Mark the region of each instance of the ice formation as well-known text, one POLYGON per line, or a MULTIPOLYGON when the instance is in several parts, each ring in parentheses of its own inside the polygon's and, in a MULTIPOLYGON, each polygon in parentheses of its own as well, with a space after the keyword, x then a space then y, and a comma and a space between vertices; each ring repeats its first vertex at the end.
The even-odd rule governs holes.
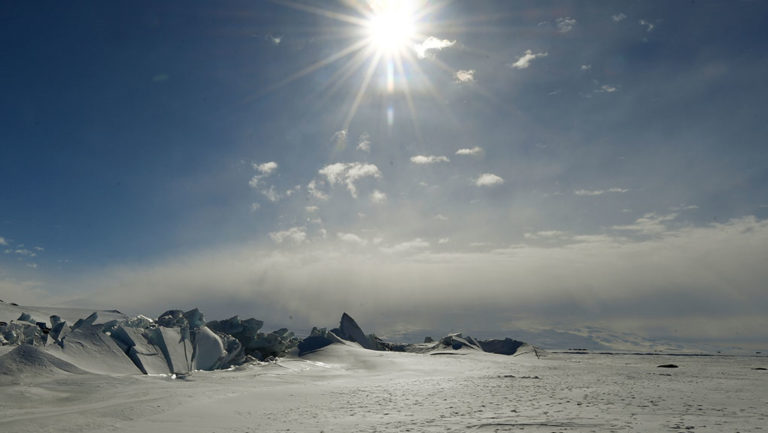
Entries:
POLYGON ((154 320, 144 316, 128 317, 115 310, 90 312, 74 309, 61 309, 45 317, 47 309, 13 306, 1 303, 0 315, 0 346, 19 346, 0 357, 0 366, 11 363, 47 371, 81 371, 110 374, 187 374, 195 370, 213 370, 226 368, 253 360, 262 360, 284 356, 296 346, 299 357, 333 344, 358 345, 365 349, 377 351, 420 352, 424 353, 451 350, 474 350, 508 355, 516 353, 525 343, 515 340, 477 340, 461 334, 450 334, 436 342, 427 338, 423 344, 404 344, 387 342, 373 334, 366 334, 350 315, 343 313, 338 327, 329 331, 325 328, 314 328, 308 337, 301 339, 285 328, 266 333, 261 331, 264 323, 254 318, 244 319, 234 316, 228 319, 206 322, 203 313, 196 308, 188 311, 168 310, 154 320))

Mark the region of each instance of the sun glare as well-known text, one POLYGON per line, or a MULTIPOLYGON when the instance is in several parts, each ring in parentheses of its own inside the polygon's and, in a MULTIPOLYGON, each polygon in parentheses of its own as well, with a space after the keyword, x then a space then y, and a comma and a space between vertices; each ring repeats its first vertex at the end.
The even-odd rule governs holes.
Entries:
POLYGON ((381 53, 391 55, 401 52, 414 42, 415 30, 415 13, 411 2, 405 1, 380 1, 373 6, 373 13, 368 22, 367 28, 372 46, 381 53))

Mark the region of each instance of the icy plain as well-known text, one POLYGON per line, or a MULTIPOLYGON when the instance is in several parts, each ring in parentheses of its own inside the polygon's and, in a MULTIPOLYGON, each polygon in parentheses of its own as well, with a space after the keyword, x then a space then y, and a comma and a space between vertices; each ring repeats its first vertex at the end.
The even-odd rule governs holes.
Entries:
POLYGON ((757 357, 688 357, 651 355, 549 354, 538 360, 532 353, 508 356, 464 350, 434 355, 370 351, 354 344, 334 344, 302 357, 290 355, 275 362, 248 364, 225 371, 198 371, 185 377, 97 374, 48 366, 45 374, 37 374, 43 363, 26 366, 30 371, 6 375, 0 389, 0 432, 156 432, 179 433, 202 432, 440 432, 461 431, 502 432, 758 432, 768 428, 768 376, 763 369, 768 359, 757 357), (674 363, 680 368, 664 370, 657 365, 674 363))

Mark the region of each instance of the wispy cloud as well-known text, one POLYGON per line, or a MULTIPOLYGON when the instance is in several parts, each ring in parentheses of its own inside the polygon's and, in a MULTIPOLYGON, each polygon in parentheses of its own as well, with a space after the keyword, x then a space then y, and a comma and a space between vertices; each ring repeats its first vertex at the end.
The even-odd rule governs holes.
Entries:
POLYGON ((556 24, 558 31, 562 33, 566 33, 572 31, 576 24, 576 20, 570 17, 562 17, 556 19, 556 24))
POLYGON ((368 241, 362 238, 355 234, 351 233, 346 233, 338 232, 337 237, 342 241, 348 243, 356 244, 362 246, 367 245, 368 241))
POLYGON ((311 196, 317 199, 322 200, 327 200, 328 196, 325 192, 321 190, 319 185, 322 181, 319 182, 313 179, 309 182, 307 186, 307 190, 311 196))
POLYGON ((475 70, 458 70, 455 74, 456 81, 460 83, 465 83, 472 82, 476 79, 474 79, 475 70))
POLYGON ((251 212, 255 212, 259 210, 261 207, 261 205, 257 202, 252 202, 250 206, 250 208, 251 212))
POLYGON ((344 183, 352 196, 357 199, 357 190, 355 182, 365 177, 380 178, 381 173, 377 166, 373 164, 355 162, 353 163, 336 163, 328 165, 318 171, 319 174, 325 176, 329 184, 333 186, 340 183, 344 183))
POLYGON ((513 63, 509 65, 516 69, 525 69, 529 67, 532 61, 541 57, 545 57, 549 54, 547 52, 533 53, 532 50, 526 50, 524 54, 513 63))
POLYGON ((604 190, 588 190, 584 189, 574 190, 574 194, 578 196, 599 196, 608 193, 625 193, 629 191, 628 189, 614 187, 604 190))
POLYGON ((259 172, 259 174, 252 177, 249 182, 249 186, 254 189, 259 188, 262 180, 276 172, 278 168, 278 164, 273 161, 262 163, 253 163, 252 165, 255 170, 259 172))
POLYGON ((370 195, 370 201, 375 204, 381 204, 386 202, 387 201, 387 197, 386 193, 383 192, 378 190, 374 190, 370 195))
POLYGON ((596 90, 594 91, 597 93, 611 93, 615 92, 619 89, 618 88, 614 86, 605 84, 606 85, 602 85, 596 90))
POLYGON ((277 244, 281 244, 289 242, 296 244, 300 244, 305 242, 307 238, 306 227, 293 227, 283 231, 271 232, 269 234, 270 238, 277 244))
POLYGON ((611 16, 611 17, 614 22, 620 22, 627 18, 627 14, 626 16, 625 14, 620 12, 620 13, 611 16))
POLYGON ((331 138, 331 142, 335 144, 334 145, 337 150, 341 150, 346 148, 348 131, 345 129, 334 132, 331 138))
POLYGON ((481 187, 499 185, 503 184, 504 180, 500 176, 490 173, 482 173, 475 181, 475 185, 481 187))
POLYGON ((370 136, 369 134, 364 132, 360 135, 356 149, 359 150, 366 152, 370 152, 371 150, 371 143, 370 136))
POLYGON ((468 156, 472 156, 482 154, 483 150, 480 146, 475 146, 471 148, 463 148, 459 149, 454 153, 457 155, 468 156))
POLYGON ((591 64, 583 64, 580 66, 580 70, 584 71, 588 71, 591 70, 592 67, 591 64))
POLYGON ((415 164, 422 165, 438 163, 443 162, 451 162, 446 156, 422 155, 411 156, 410 161, 415 164))
POLYGON ((675 220, 679 214, 674 213, 663 215, 658 215, 655 213, 648 213, 635 220, 634 224, 624 225, 618 225, 611 227, 615 230, 631 231, 647 235, 657 235, 666 232, 668 229, 666 223, 675 220))
POLYGON ((415 239, 397 244, 393 246, 380 248, 381 251, 389 254, 408 253, 425 249, 430 247, 430 243, 422 238, 415 238, 415 239))
POLYGON ((8 243, 5 238, 0 236, 0 245, 7 246, 8 244, 8 243))
POLYGON ((283 36, 281 35, 277 35, 269 34, 265 37, 267 37, 267 39, 275 45, 280 45, 281 41, 282 43, 283 36))
POLYGON ((640 19, 638 22, 640 25, 645 27, 646 28, 646 32, 650 32, 654 30, 655 26, 654 24, 644 19, 640 19))
POLYGON ((457 41, 451 41, 447 39, 439 39, 433 36, 429 36, 422 43, 414 45, 414 50, 419 58, 424 58, 428 55, 430 51, 437 50, 441 50, 445 48, 453 46, 457 41))

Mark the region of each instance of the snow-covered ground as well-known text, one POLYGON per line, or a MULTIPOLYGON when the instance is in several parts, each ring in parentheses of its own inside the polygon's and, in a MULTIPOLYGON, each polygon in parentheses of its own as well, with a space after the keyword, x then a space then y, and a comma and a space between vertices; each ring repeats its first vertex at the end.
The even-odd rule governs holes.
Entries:
POLYGON ((630 432, 757 432, 768 428, 768 372, 754 369, 768 366, 768 357, 694 357, 633 355, 551 354, 538 359, 530 353, 512 357, 462 349, 437 355, 371 351, 352 344, 334 344, 302 357, 290 355, 274 363, 247 364, 227 371, 199 371, 182 378, 140 375, 94 374, 74 370, 70 373, 41 357, 30 356, 27 364, 15 364, 15 372, 0 376, 0 432, 184 432, 435 432, 458 431, 503 432, 630 432), (676 370, 656 367, 670 362, 679 366, 676 370))

